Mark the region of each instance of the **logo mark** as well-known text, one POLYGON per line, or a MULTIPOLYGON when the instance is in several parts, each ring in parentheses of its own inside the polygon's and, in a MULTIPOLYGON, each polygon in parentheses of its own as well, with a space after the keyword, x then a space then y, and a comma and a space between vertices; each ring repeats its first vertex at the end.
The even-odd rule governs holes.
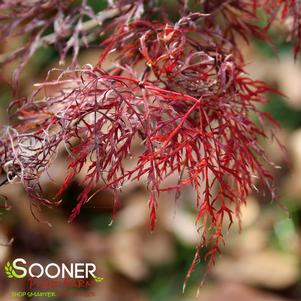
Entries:
POLYGON ((5 266, 5 273, 8 279, 9 278, 22 278, 25 276, 23 275, 18 275, 13 268, 13 267, 10 263, 9 261, 8 261, 5 266))
POLYGON ((94 277, 95 282, 99 283, 103 281, 105 279, 102 277, 96 277, 98 276, 94 277))

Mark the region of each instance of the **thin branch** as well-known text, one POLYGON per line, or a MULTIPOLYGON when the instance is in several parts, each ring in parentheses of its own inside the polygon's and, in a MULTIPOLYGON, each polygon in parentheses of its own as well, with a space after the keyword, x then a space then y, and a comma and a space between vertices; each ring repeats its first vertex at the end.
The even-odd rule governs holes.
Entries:
MULTIPOLYGON (((113 18, 122 13, 123 13, 128 10, 131 6, 132 5, 127 5, 121 8, 114 8, 106 10, 100 12, 96 15, 96 19, 87 21, 82 24, 82 31, 84 32, 88 32, 97 27, 102 25, 104 21, 113 18)), ((36 50, 37 49, 41 47, 46 47, 52 45, 56 42, 56 35, 54 32, 43 37, 38 41, 38 45, 36 46, 36 50)), ((13 52, 8 52, 0 55, 0 64, 4 64, 3 63, 8 61, 16 55, 16 51, 11 51, 13 52)), ((64 38, 71 36, 73 28, 72 28, 66 32, 64 36, 64 38)), ((17 52, 22 52, 23 48, 17 50, 17 52)))

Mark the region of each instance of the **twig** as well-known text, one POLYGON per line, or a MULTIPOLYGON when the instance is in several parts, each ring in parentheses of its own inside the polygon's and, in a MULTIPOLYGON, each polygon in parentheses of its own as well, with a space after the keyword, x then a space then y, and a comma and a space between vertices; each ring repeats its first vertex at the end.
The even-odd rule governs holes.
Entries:
MULTIPOLYGON (((116 16, 122 12, 127 11, 131 6, 132 5, 127 5, 121 8, 114 8, 102 11, 97 14, 95 20, 89 20, 83 23, 82 26, 82 31, 84 32, 88 32, 92 30, 94 28, 98 26, 101 26, 105 20, 112 18, 116 16)), ((41 38, 38 42, 38 44, 36 48, 37 49, 43 46, 48 46, 53 45, 56 41, 56 35, 55 33, 51 33, 41 38)), ((14 57, 16 54, 16 52, 22 52, 23 48, 21 48, 16 51, 10 52, 5 53, 0 55, 0 64, 4 64, 3 63, 10 60, 10 58, 14 57)), ((66 38, 72 34, 72 29, 71 29, 64 34, 64 38, 66 38)))

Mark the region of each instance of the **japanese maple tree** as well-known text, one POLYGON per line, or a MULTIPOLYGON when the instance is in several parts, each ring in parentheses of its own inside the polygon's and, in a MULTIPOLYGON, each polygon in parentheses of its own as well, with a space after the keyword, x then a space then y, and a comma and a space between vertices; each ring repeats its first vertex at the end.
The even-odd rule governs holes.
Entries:
POLYGON ((266 83, 249 77, 244 70, 244 59, 240 48, 241 40, 260 39, 273 45, 269 34, 272 23, 282 22, 295 46, 293 55, 298 56, 301 40, 301 2, 296 0, 230 0, 174 1, 175 15, 164 1, 144 1, 108 0, 107 9, 95 13, 86 1, 58 0, 5 0, 0 2, 0 41, 6 41, 15 36, 25 36, 24 43, 12 51, 0 54, 0 63, 5 64, 14 60, 21 61, 12 78, 16 99, 11 102, 8 112, 12 121, 10 125, 2 126, 0 142, 0 164, 10 183, 19 180, 35 205, 53 206, 59 203, 63 192, 84 167, 87 172, 81 184, 83 190, 78 196, 78 203, 69 216, 71 222, 79 213, 81 208, 97 193, 103 190, 111 190, 114 196, 114 208, 119 209, 119 193, 129 181, 145 181, 149 192, 150 227, 154 230, 160 195, 165 192, 173 193, 178 199, 184 187, 191 186, 194 191, 197 211, 196 222, 200 236, 200 241, 188 277, 199 257, 199 251, 202 246, 210 246, 207 256, 208 268, 214 264, 215 254, 221 252, 224 225, 231 226, 235 217, 239 218, 240 208, 253 188, 255 177, 260 177, 274 197, 273 178, 269 170, 270 163, 258 140, 274 134, 266 131, 266 124, 276 123, 267 113, 261 111, 258 105, 266 102, 265 93, 272 91, 266 83), (38 49, 46 45, 55 47, 59 53, 62 69, 49 71, 58 74, 56 79, 37 83, 35 92, 30 97, 19 97, 18 86, 22 70, 38 49), (69 165, 65 181, 54 199, 45 199, 39 179, 53 163, 61 145, 68 151, 69 165), (76 60, 82 47, 87 47, 101 35, 98 64, 80 66, 76 60), (132 153, 135 140, 144 145, 140 153, 132 153), (63 65, 67 54, 71 54, 73 63, 69 66, 63 65))

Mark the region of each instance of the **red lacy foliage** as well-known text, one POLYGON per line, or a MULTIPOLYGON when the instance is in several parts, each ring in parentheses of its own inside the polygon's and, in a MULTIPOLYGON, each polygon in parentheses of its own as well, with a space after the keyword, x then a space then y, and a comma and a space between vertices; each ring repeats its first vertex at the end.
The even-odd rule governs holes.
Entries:
POLYGON ((288 39, 289 41, 294 40, 294 54, 296 59, 300 51, 301 47, 301 2, 298 0, 282 0, 274 1, 270 0, 265 2, 265 8, 267 13, 270 17, 269 24, 270 24, 278 17, 285 22, 288 28, 289 34, 288 39))
POLYGON ((89 39, 87 34, 91 34, 91 30, 85 30, 82 25, 85 17, 95 21, 101 23, 98 17, 88 5, 86 0, 82 0, 79 6, 72 7, 73 0, 5 0, 0 2, 0 41, 2 42, 11 37, 25 36, 28 41, 12 52, 8 53, 1 57, 0 63, 6 63, 21 57, 19 67, 15 70, 14 79, 18 80, 20 73, 29 60, 34 54, 39 47, 47 45, 55 45, 60 54, 61 62, 64 62, 67 52, 72 49, 73 55, 73 64, 75 64, 80 47, 87 47, 89 39))
MULTIPOLYGON (((201 12, 192 12, 185 0, 179 2, 180 19, 174 23, 169 20, 163 8, 154 6, 152 0, 145 6, 143 1, 109 1, 109 9, 121 9, 126 6, 126 10, 102 29, 107 36, 97 65, 63 70, 55 81, 46 81, 37 85, 38 89, 31 97, 16 100, 10 105, 11 117, 18 120, 14 126, 3 127, 0 142, 0 162, 3 169, 10 172, 9 182, 17 178, 23 183, 26 191, 36 203, 50 206, 58 202, 63 192, 83 168, 87 166, 87 172, 81 184, 83 189, 78 198, 78 203, 70 215, 70 221, 78 215, 82 206, 101 190, 110 189, 114 194, 115 210, 119 207, 118 194, 129 181, 145 181, 150 192, 149 201, 151 230, 155 225, 160 193, 173 191, 177 199, 185 186, 190 186, 194 189, 197 212, 196 221, 201 239, 189 275, 198 259, 200 246, 212 246, 207 254, 208 268, 213 265, 216 253, 220 253, 223 242, 223 225, 231 226, 235 217, 239 218, 240 208, 253 187, 255 177, 259 177, 268 187, 273 197, 272 177, 266 168, 269 163, 258 141, 260 137, 267 138, 265 122, 274 123, 269 115, 259 110, 257 105, 265 102, 264 93, 271 91, 264 82, 254 80, 245 75, 243 63, 236 44, 237 33, 247 41, 253 36, 268 41, 268 28, 280 11, 280 19, 292 18, 291 34, 296 40, 295 54, 299 52, 300 36, 298 1, 280 1, 271 5, 271 1, 240 0, 232 1, 214 1, 202 1, 201 12), (69 154, 68 173, 55 201, 43 199, 39 179, 55 159, 59 148, 63 145, 69 154), (260 19, 256 13, 259 7, 265 9, 270 18, 263 29, 253 23, 260 19), (139 154, 134 154, 133 145, 138 140, 143 147, 139 154), (115 58, 109 69, 104 63, 115 58), (160 15, 153 21, 153 13, 160 15)), ((47 14, 40 14, 41 22, 58 22, 50 16, 61 15, 64 10, 59 7, 47 14)), ((49 28, 36 21, 28 23, 28 29, 17 34, 32 33, 37 38, 37 31, 30 28, 49 28)), ((61 46, 63 58, 71 44, 65 40, 61 46)), ((16 12, 19 22, 24 22, 24 13, 20 7, 22 14, 16 12)), ((7 26, 3 36, 11 36, 7 26)), ((26 51, 33 53, 35 46, 30 46, 26 51)), ((80 44, 76 42, 75 51, 75 58, 80 44)), ((74 20, 81 20, 79 16, 74 14, 74 20)), ((37 9, 46 8, 41 4, 37 9)), ((61 20, 70 20, 66 16, 61 20)), ((29 16, 35 20, 34 14, 29 16)))

